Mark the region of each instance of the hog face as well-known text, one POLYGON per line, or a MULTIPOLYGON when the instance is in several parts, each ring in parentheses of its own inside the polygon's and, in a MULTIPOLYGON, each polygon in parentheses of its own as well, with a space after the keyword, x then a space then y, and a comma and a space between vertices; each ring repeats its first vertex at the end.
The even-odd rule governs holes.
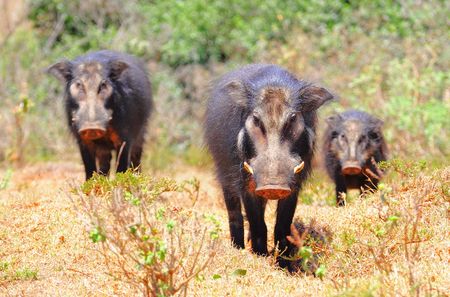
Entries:
POLYGON ((357 175, 362 173, 362 169, 369 163, 371 158, 376 152, 381 150, 382 140, 382 135, 381 131, 382 121, 374 118, 359 119, 357 118, 343 118, 339 115, 329 117, 328 123, 331 129, 331 135, 330 150, 335 156, 339 163, 342 175, 357 175))
POLYGON ((245 97, 252 98, 248 114, 245 118, 244 126, 239 132, 237 142, 238 153, 243 161, 243 168, 249 179, 249 191, 262 198, 275 200, 287 198, 297 187, 298 176, 301 172, 305 164, 298 152, 298 146, 308 146, 312 147, 313 129, 306 124, 305 116, 314 111, 326 101, 331 99, 332 95, 324 89, 312 86, 308 86, 296 91, 281 87, 267 87, 257 91, 253 91, 247 86, 245 97), (306 133, 308 137, 301 137, 306 133))
POLYGON ((70 113, 70 122, 72 127, 83 141, 89 141, 102 138, 107 133, 108 125, 112 119, 113 115, 113 111, 111 108, 111 101, 114 94, 116 81, 124 70, 129 67, 126 63, 119 61, 115 61, 105 65, 96 61, 92 61, 77 63, 66 61, 62 61, 51 66, 48 71, 66 84, 66 98, 70 113))

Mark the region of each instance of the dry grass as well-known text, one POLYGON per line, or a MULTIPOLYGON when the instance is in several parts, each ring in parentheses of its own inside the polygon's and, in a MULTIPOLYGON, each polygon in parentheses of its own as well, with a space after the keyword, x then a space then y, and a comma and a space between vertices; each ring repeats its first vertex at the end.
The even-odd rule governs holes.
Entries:
MULTIPOLYGON (((257 257, 246 250, 237 250, 230 247, 226 212, 217 185, 209 171, 193 169, 184 170, 177 178, 183 179, 195 176, 201 180, 201 193, 195 204, 178 193, 164 197, 167 204, 204 213, 215 213, 221 222, 223 231, 220 235, 215 257, 211 263, 189 286, 188 296, 405 296, 448 296, 450 289, 449 263, 450 259, 449 196, 450 166, 427 174, 421 174, 408 178, 391 174, 387 178, 385 191, 362 198, 354 198, 347 207, 339 208, 324 203, 332 189, 330 182, 317 176, 306 188, 304 192, 315 197, 310 199, 311 205, 298 204, 296 216, 307 222, 313 219, 333 232, 332 253, 323 261, 328 269, 323 279, 302 275, 290 275, 274 266, 272 258, 257 257)), ((97 246, 90 241, 67 196, 71 182, 81 183, 82 179, 82 167, 73 163, 50 163, 14 171, 13 178, 6 189, 0 191, 0 296, 132 296, 136 294, 130 286, 110 276, 103 259, 95 250, 97 246)), ((266 216, 269 230, 273 230, 275 204, 269 204, 266 216)), ((0 171, 0 177, 4 177, 5 171, 0 171)))

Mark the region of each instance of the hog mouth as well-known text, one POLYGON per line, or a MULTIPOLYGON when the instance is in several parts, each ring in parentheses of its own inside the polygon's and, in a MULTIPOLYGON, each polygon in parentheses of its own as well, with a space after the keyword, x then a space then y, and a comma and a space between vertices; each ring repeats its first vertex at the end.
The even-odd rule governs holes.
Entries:
POLYGON ((264 198, 270 200, 281 200, 286 198, 289 197, 292 192, 292 191, 289 186, 277 185, 264 185, 266 186, 258 187, 254 190, 256 195, 264 198))
POLYGON ((78 130, 78 132, 80 136, 83 140, 94 140, 99 139, 105 136, 107 131, 105 130, 107 129, 100 127, 97 126, 93 127, 82 127, 84 128, 78 130))

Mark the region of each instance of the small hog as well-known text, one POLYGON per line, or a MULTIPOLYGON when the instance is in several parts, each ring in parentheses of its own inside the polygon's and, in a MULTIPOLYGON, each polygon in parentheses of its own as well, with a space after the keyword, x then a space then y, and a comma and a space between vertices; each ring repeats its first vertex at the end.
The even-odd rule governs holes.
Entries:
POLYGON ((341 206, 345 205, 345 200, 343 196, 347 193, 347 189, 373 190, 375 190, 382 175, 381 169, 380 171, 376 163, 387 160, 387 147, 382 132, 382 121, 364 112, 355 110, 350 110, 340 114, 334 115, 327 119, 328 126, 325 135, 323 151, 325 155, 326 168, 329 175, 334 181, 336 186, 336 195, 337 205, 341 206))
POLYGON ((126 54, 104 50, 86 54, 71 61, 63 60, 49 67, 47 71, 58 78, 65 85, 65 107, 69 126, 78 143, 85 169, 86 180, 90 178, 94 172, 106 175, 109 171, 113 151, 117 152, 117 171, 122 172, 131 167, 137 168, 140 163, 147 123, 153 107, 151 86, 144 64, 134 57, 126 54))
MULTIPOLYGON (((268 255, 267 242, 267 229, 264 219, 265 206, 268 200, 278 200, 276 224, 274 232, 276 244, 280 250, 289 254, 294 246, 287 241, 301 186, 311 170, 311 162, 314 150, 316 121, 316 111, 320 106, 333 97, 327 90, 298 79, 286 70, 274 65, 249 65, 225 75, 215 84, 207 107, 205 125, 205 139, 214 160, 219 181, 222 187, 229 218, 229 225, 232 243, 238 248, 244 248, 244 229, 241 205, 243 204, 250 227, 249 238, 251 238, 252 251, 260 255, 268 255)), ((289 261, 279 256, 278 265, 289 268, 289 261)))

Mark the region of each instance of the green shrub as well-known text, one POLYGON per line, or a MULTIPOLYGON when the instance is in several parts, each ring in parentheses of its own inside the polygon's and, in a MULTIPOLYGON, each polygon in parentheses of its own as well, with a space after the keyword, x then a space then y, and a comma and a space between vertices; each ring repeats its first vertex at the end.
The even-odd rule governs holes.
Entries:
POLYGON ((142 292, 143 296, 168 296, 180 292, 186 293, 189 282, 205 269, 215 253, 216 244, 221 232, 221 225, 213 215, 202 215, 191 208, 184 209, 182 205, 170 206, 163 200, 162 195, 170 195, 170 192, 177 191, 185 194, 187 199, 194 203, 198 199, 199 182, 195 180, 178 183, 170 179, 154 179, 144 175, 134 173, 130 170, 124 173, 119 173, 112 179, 96 175, 79 188, 73 189, 77 195, 73 199, 73 204, 86 225, 90 238, 94 244, 100 245, 97 250, 103 256, 107 269, 106 274, 111 275, 142 292))

